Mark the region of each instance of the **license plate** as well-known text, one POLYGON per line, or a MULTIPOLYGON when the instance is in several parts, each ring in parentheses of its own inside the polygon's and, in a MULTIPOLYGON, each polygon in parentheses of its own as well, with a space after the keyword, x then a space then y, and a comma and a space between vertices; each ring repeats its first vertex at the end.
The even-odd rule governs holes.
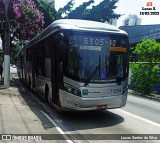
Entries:
POLYGON ((107 105, 97 105, 97 110, 107 109, 107 105))

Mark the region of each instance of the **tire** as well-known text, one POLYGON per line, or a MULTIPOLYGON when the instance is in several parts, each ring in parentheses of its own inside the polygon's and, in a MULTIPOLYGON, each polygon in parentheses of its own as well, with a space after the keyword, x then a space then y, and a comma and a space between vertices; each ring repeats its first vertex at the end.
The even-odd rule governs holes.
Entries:
POLYGON ((47 84, 45 87, 45 97, 50 106, 52 107, 52 100, 50 96, 49 95, 49 89, 47 84))

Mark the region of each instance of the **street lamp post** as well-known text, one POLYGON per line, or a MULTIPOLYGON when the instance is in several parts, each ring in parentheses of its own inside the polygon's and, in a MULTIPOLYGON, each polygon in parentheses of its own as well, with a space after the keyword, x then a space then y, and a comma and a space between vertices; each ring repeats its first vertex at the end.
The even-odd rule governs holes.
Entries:
POLYGON ((5 88, 9 88, 10 84, 10 23, 9 14, 9 10, 10 0, 6 0, 5 5, 5 19, 4 24, 5 24, 4 26, 5 30, 4 28, 5 36, 5 40, 4 47, 5 45, 4 50, 4 86, 5 88))

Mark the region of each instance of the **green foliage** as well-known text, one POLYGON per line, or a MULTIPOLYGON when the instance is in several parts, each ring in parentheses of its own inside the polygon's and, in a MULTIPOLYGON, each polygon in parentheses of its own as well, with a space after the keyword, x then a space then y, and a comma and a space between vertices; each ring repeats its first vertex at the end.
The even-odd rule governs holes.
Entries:
POLYGON ((97 5, 95 6, 91 6, 93 7, 89 8, 90 5, 94 3, 94 0, 90 0, 87 2, 85 2, 74 10, 73 10, 64 18, 66 18, 83 19, 97 21, 101 22, 105 22, 108 21, 108 22, 112 19, 117 19, 122 15, 114 13, 114 9, 116 9, 116 8, 115 4, 119 1, 117 0, 104 0, 97 5))
POLYGON ((91 10, 90 9, 90 13, 86 16, 86 19, 97 21, 101 22, 105 22, 108 21, 108 22, 112 19, 117 19, 121 16, 120 14, 116 14, 114 13, 114 9, 116 9, 116 8, 115 4, 119 1, 117 0, 104 0, 96 6, 93 6, 91 10))
POLYGON ((89 0, 88 2, 84 2, 83 4, 79 6, 74 10, 71 11, 66 17, 66 18, 75 19, 86 19, 86 16, 90 15, 90 14, 87 8, 89 6, 93 3, 94 3, 94 0, 89 0))
POLYGON ((59 9, 56 14, 55 17, 56 21, 58 19, 62 19, 63 17, 63 15, 68 15, 71 11, 72 13, 72 9, 74 5, 74 0, 70 0, 64 7, 59 9))
POLYGON ((147 39, 149 40, 145 40, 141 43, 137 44, 134 52, 132 53, 137 54, 139 59, 138 60, 142 62, 150 62, 150 64, 157 63, 155 62, 160 62, 160 43, 157 43, 156 40, 155 40, 147 39))
POLYGON ((136 45, 135 50, 136 51, 132 52, 138 56, 138 61, 137 63, 133 63, 131 67, 132 71, 131 82, 131 84, 134 90, 143 94, 148 94, 149 96, 152 91, 151 87, 160 83, 160 75, 158 74, 160 71, 160 70, 158 67, 158 62, 160 62, 160 43, 157 43, 156 40, 152 40, 148 39, 149 40, 145 40, 140 43, 136 45))
POLYGON ((56 20, 56 17, 55 16, 57 12, 56 13, 54 2, 46 2, 43 0, 34 0, 35 3, 40 11, 43 13, 44 17, 44 23, 45 21, 44 28, 45 28, 49 25, 54 21, 56 20))
POLYGON ((16 63, 16 56, 21 47, 19 44, 17 44, 12 48, 11 49, 11 63, 14 64, 16 63))

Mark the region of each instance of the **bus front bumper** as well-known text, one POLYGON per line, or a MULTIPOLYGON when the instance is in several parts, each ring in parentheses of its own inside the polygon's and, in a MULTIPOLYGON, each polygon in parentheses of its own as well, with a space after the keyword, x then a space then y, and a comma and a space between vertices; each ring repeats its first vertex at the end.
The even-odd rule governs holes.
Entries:
POLYGON ((62 109, 75 110, 84 111, 91 110, 95 110, 108 109, 119 108, 125 106, 127 98, 127 92, 123 94, 114 96, 108 96, 93 98, 84 98, 76 96, 65 91, 61 90, 60 93, 60 101, 62 109))

